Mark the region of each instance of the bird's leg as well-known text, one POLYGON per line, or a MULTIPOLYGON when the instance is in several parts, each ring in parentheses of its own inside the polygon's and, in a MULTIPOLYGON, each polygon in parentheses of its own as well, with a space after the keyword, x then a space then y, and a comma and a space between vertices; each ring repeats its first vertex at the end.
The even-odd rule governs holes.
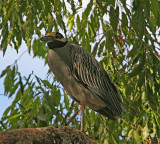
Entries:
MULTIPOLYGON (((81 109, 81 131, 84 132, 84 109, 83 108, 81 109)), ((82 106, 83 107, 83 106, 82 106)))
POLYGON ((85 102, 84 101, 80 103, 81 107, 81 131, 84 132, 84 114, 85 106, 85 102))

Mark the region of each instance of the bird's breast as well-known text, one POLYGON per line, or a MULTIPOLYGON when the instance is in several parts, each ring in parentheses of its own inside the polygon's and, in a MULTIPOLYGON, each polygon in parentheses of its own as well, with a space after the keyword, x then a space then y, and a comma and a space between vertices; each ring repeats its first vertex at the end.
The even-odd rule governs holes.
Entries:
POLYGON ((49 50, 48 57, 48 64, 51 70, 54 74, 55 76, 62 85, 66 91, 68 95, 75 100, 80 103, 83 102, 85 102, 87 106, 88 106, 93 109, 99 109, 100 107, 104 107, 105 104, 98 98, 94 96, 93 95, 92 93, 79 82, 70 74, 70 67, 64 61, 64 59, 53 50, 49 50), (97 105, 97 108, 95 108, 95 105, 97 105))

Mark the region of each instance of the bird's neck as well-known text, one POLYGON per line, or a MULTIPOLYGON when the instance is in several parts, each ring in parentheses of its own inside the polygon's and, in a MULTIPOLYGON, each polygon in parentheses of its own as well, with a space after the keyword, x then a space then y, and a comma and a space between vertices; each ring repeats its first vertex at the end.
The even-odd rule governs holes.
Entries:
POLYGON ((50 42, 48 43, 48 47, 51 49, 64 47, 68 42, 69 41, 62 41, 64 42, 60 41, 53 41, 55 42, 50 42))

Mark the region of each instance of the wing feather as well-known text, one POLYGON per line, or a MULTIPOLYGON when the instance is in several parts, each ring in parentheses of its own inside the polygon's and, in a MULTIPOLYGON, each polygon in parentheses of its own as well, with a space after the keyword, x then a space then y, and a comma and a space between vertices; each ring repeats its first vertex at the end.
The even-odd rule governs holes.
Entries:
POLYGON ((110 79, 107 73, 100 64, 96 61, 94 57, 92 57, 89 53, 79 46, 72 43, 71 50, 72 65, 70 66, 74 66, 70 69, 72 69, 72 73, 78 81, 85 85, 93 94, 93 95, 98 97, 106 103, 108 109, 110 109, 116 116, 120 115, 122 111, 121 104, 122 103, 116 88, 110 79))

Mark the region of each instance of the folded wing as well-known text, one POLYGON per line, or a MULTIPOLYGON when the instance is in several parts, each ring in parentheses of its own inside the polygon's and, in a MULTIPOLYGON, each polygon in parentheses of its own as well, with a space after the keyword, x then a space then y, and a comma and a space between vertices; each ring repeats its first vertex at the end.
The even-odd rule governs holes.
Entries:
POLYGON ((94 96, 99 98, 105 102, 106 105, 107 106, 98 111, 98 112, 112 119, 113 119, 121 114, 122 110, 121 104, 122 104, 121 100, 118 94, 117 90, 115 86, 110 79, 107 73, 100 64, 96 61, 94 57, 92 57, 89 53, 79 46, 75 44, 72 44, 71 51, 72 65, 71 70, 72 74, 75 78, 78 81, 86 87, 94 96))

